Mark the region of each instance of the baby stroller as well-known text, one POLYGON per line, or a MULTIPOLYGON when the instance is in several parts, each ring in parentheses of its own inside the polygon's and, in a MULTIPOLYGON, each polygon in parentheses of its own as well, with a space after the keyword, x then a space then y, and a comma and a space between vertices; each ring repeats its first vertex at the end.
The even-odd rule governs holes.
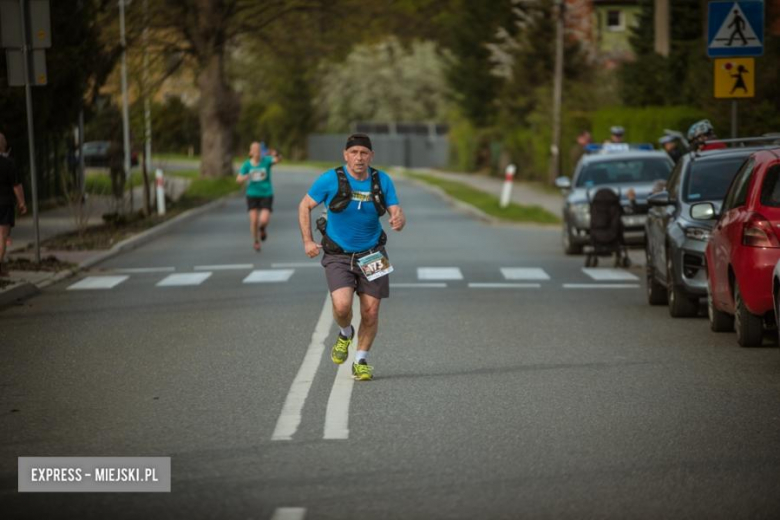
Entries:
POLYGON ((585 267, 597 267, 599 256, 615 256, 615 267, 627 267, 631 264, 623 240, 623 226, 622 221, 623 209, 618 195, 612 189, 602 188, 597 191, 590 201, 590 245, 583 248, 586 254, 585 267))

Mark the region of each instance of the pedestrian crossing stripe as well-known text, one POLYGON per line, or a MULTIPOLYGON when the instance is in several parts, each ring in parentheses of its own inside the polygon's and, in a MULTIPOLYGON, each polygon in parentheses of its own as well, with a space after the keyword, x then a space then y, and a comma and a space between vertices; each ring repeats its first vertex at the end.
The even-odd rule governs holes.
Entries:
POLYGON ((582 268, 582 271, 591 278, 596 281, 628 281, 626 280, 636 281, 640 279, 638 277, 627 271, 619 269, 601 268, 582 268))
POLYGON ((89 276, 68 287, 68 290, 85 290, 108 289, 112 289, 129 278, 126 274, 119 276, 89 276))
POLYGON ((421 280, 441 281, 450 280, 463 280, 463 276, 460 269, 457 267, 421 267, 417 269, 418 279, 421 280))
POLYGON ((244 284, 257 283, 274 283, 287 282, 294 273, 294 269, 279 269, 275 270, 253 270, 243 281, 244 284))
POLYGON ((542 268, 501 268, 501 272, 505 279, 510 280, 536 281, 537 280, 550 280, 550 276, 542 268))
POLYGON ((709 2, 708 7, 708 57, 759 56, 763 54, 764 36, 764 4, 760 1, 743 1, 739 2, 730 1, 726 2, 709 2))
POLYGON ((193 273, 181 273, 171 274, 156 284, 159 287, 182 286, 196 286, 201 284, 213 274, 210 272, 197 272, 193 273))

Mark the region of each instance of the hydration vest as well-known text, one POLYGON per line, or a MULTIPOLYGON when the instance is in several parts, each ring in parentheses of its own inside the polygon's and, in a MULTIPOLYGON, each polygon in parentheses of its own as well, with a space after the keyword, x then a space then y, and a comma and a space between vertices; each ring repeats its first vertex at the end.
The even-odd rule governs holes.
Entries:
MULTIPOLYGON (((337 213, 344 211, 352 200, 352 190, 346 173, 342 165, 335 169, 338 179, 338 191, 331 201, 328 207, 330 211, 337 213)), ((369 171, 371 178, 371 197, 379 217, 383 216, 387 210, 384 195, 381 188, 378 170, 369 167, 369 171)), ((324 215, 316 220, 316 226, 318 230, 322 235, 322 242, 323 250, 329 254, 348 254, 334 241, 326 234, 327 219, 324 215)), ((376 247, 384 246, 387 241, 387 236, 383 229, 376 247)))
MULTIPOLYGON (((335 169, 338 179, 338 191, 329 204, 330 211, 337 213, 344 211, 348 206, 352 199, 352 190, 346 173, 342 165, 335 169)), ((369 171, 371 178, 371 197, 378 215, 380 217, 386 213, 387 209, 383 192, 382 192, 378 170, 369 167, 369 171)))

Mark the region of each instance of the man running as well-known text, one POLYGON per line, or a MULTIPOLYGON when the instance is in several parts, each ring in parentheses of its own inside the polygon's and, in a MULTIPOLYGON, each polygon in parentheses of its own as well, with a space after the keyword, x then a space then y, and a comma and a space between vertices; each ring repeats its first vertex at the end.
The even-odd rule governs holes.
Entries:
POLYGON ((374 156, 370 139, 366 134, 353 134, 348 138, 343 154, 345 165, 325 172, 314 183, 299 205, 299 221, 305 252, 311 258, 316 257, 322 247, 324 254, 321 263, 324 267, 333 307, 333 316, 341 331, 331 353, 332 362, 343 364, 348 359, 348 350, 355 333, 352 323, 352 304, 355 291, 360 301, 361 324, 358 333, 358 348, 352 368, 355 379, 365 381, 373 379, 373 366, 368 365, 367 357, 377 333, 380 301, 389 296, 389 273, 392 269, 384 246, 386 238, 379 219, 386 211, 390 215, 389 224, 394 231, 401 231, 407 222, 398 201, 393 182, 387 174, 369 167, 374 156), (321 247, 313 241, 311 226, 311 211, 323 201, 327 207, 327 223, 318 220, 318 229, 324 233, 321 247))
POLYGON ((248 182, 248 186, 246 191, 247 207, 250 219, 250 227, 254 250, 260 252, 260 242, 266 240, 267 236, 266 229, 269 223, 273 202, 273 188, 271 180, 271 167, 279 161, 280 157, 275 150, 270 150, 268 155, 262 156, 261 151, 261 146, 259 142, 254 142, 250 145, 249 158, 242 165, 236 180, 242 184, 248 182))

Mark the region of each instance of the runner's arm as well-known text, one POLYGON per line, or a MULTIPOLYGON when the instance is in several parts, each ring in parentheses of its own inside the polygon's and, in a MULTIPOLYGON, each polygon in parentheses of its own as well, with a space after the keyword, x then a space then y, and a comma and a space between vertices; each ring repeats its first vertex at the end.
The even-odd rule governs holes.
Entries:
POLYGON ((13 187, 16 197, 18 206, 21 214, 26 214, 27 208, 25 203, 24 190, 22 184, 18 184, 13 187))
POLYGON ((391 227, 394 231, 401 231, 404 227, 406 223, 406 219, 403 211, 400 205, 392 205, 387 208, 390 215, 389 223, 391 227))
POLYGON ((319 203, 312 199, 310 195, 306 194, 299 205, 299 222, 304 248, 307 255, 311 258, 316 257, 319 253, 319 247, 313 239, 311 224, 311 212, 319 203))

